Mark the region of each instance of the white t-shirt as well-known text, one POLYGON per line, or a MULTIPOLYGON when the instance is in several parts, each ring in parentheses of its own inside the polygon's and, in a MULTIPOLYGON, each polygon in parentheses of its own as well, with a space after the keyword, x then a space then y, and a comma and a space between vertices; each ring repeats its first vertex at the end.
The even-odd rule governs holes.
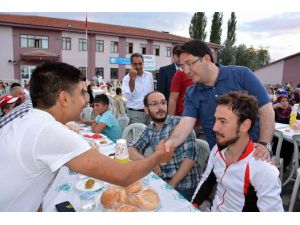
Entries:
POLYGON ((123 79, 122 86, 122 93, 124 97, 128 100, 126 104, 128 108, 139 109, 144 109, 144 105, 143 100, 144 100, 144 96, 154 90, 153 83, 153 74, 147 71, 143 71, 143 72, 142 76, 137 75, 135 81, 135 88, 133 92, 130 91, 129 83, 130 77, 128 73, 123 79))
POLYGON ((71 159, 85 152, 91 148, 85 140, 77 134, 67 128, 62 124, 56 121, 55 118, 48 113, 37 109, 31 109, 23 118, 17 118, 5 126, 0 131, 0 178, 1 182, 0 189, 0 211, 36 211, 42 201, 44 193, 54 177, 59 168, 71 159))

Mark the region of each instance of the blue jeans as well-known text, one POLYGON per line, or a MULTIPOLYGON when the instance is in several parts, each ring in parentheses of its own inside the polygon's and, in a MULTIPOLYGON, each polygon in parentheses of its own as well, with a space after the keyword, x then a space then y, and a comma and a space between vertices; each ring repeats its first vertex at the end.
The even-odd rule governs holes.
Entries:
POLYGON ((176 192, 177 191, 185 198, 189 201, 191 201, 193 195, 195 191, 196 187, 193 188, 187 189, 185 189, 175 188, 176 192))

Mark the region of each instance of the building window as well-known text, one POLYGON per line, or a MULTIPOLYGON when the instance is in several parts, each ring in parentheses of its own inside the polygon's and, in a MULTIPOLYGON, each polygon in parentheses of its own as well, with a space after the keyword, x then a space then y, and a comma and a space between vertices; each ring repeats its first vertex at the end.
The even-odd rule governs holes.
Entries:
POLYGON ((110 71, 110 75, 111 79, 118 79, 118 68, 111 68, 110 71))
POLYGON ((103 76, 102 77, 103 79, 104 75, 104 68, 102 67, 96 67, 95 70, 95 75, 103 76))
POLYGON ((21 47, 41 48, 48 49, 48 36, 38 35, 27 35, 21 34, 20 37, 21 47))
POLYGON ((171 47, 166 47, 166 57, 171 57, 171 47))
POLYGON ((87 40, 85 39, 80 38, 79 41, 79 51, 87 51, 87 40))
POLYGON ((102 40, 96 40, 96 52, 104 52, 104 41, 102 40))
POLYGON ((128 43, 127 41, 126 46, 126 54, 132 54, 133 52, 133 43, 128 43))
POLYGON ((86 67, 80 67, 78 68, 85 77, 86 75, 86 67))
POLYGON ((62 38, 62 46, 63 44, 62 49, 65 50, 71 50, 71 38, 63 37, 62 38))
POLYGON ((158 56, 160 55, 160 46, 158 45, 153 45, 153 55, 158 56))
POLYGON ((146 55, 146 44, 140 44, 140 53, 144 55, 145 53, 146 55))
POLYGON ((111 41, 111 46, 110 50, 112 50, 109 52, 114 53, 118 53, 118 43, 119 42, 111 41))

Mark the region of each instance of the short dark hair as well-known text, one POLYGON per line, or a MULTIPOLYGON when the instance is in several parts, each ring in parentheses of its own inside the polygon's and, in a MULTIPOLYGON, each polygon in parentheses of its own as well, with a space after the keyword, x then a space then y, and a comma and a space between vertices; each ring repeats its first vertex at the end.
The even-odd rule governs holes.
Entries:
POLYGON ((193 40, 185 43, 176 51, 178 56, 182 53, 186 53, 191 54, 195 56, 202 57, 207 54, 209 55, 212 62, 214 62, 214 57, 213 59, 212 53, 210 49, 206 43, 202 41, 198 40, 193 40))
POLYGON ((109 99, 106 94, 98 94, 100 95, 96 95, 94 99, 93 103, 101 103, 105 105, 109 105, 109 99))
POLYGON ((144 59, 142 54, 138 53, 133 53, 130 57, 130 62, 132 63, 133 58, 136 57, 141 58, 143 63, 144 61, 144 59))
POLYGON ((21 84, 16 82, 13 82, 10 86, 10 90, 11 90, 15 87, 16 87, 20 86, 21 88, 21 84))
POLYGON ((151 94, 155 93, 159 93, 163 95, 164 95, 164 94, 158 91, 153 91, 145 95, 144 100, 143 99, 144 106, 148 107, 149 106, 148 102, 149 104, 148 100, 148 98, 151 94))
POLYGON ((116 94, 118 95, 122 93, 122 89, 119 87, 117 88, 116 89, 116 94))
POLYGON ((255 97, 244 92, 240 92, 234 91, 236 92, 230 92, 226 94, 219 97, 217 101, 217 105, 225 105, 229 107, 232 111, 234 113, 235 113, 238 118, 238 122, 239 124, 243 123, 246 119, 250 119, 251 121, 251 126, 249 131, 248 132, 251 130, 255 123, 257 118, 258 110, 258 103, 256 97, 255 97))
POLYGON ((71 94, 72 94, 75 88, 80 82, 84 80, 84 76, 82 74, 80 70, 68 64, 59 62, 47 62, 38 66, 33 72, 30 81, 30 96, 32 101, 33 107, 49 108, 56 104, 58 96, 61 91, 66 91, 71 94))
POLYGON ((178 45, 174 45, 172 51, 172 55, 178 55, 178 49, 182 48, 181 47, 181 45, 177 44, 178 45))

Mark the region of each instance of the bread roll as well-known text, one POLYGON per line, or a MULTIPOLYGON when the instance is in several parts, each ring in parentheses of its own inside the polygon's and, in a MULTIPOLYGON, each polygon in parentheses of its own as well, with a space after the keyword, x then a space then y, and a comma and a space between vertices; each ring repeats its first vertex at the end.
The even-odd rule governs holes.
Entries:
POLYGON ((119 194, 117 190, 116 189, 111 187, 111 188, 108 189, 104 191, 102 195, 100 200, 102 205, 103 205, 104 208, 111 209, 113 208, 115 203, 116 203, 119 194))
POLYGON ((140 180, 139 180, 135 182, 126 187, 125 188, 126 193, 128 194, 130 193, 134 193, 138 192, 142 189, 142 185, 140 180))
POLYGON ((116 212, 136 212, 140 210, 138 208, 131 205, 125 204, 121 204, 117 209, 116 207, 116 212))
POLYGON ((145 189, 143 190, 136 195, 140 198, 140 208, 141 208, 146 211, 152 211, 157 208, 158 205, 160 201, 159 198, 158 194, 153 190, 151 189, 145 189))
POLYGON ((127 194, 125 190, 123 189, 121 190, 119 190, 116 197, 116 201, 119 203, 125 203, 127 198, 127 194))

